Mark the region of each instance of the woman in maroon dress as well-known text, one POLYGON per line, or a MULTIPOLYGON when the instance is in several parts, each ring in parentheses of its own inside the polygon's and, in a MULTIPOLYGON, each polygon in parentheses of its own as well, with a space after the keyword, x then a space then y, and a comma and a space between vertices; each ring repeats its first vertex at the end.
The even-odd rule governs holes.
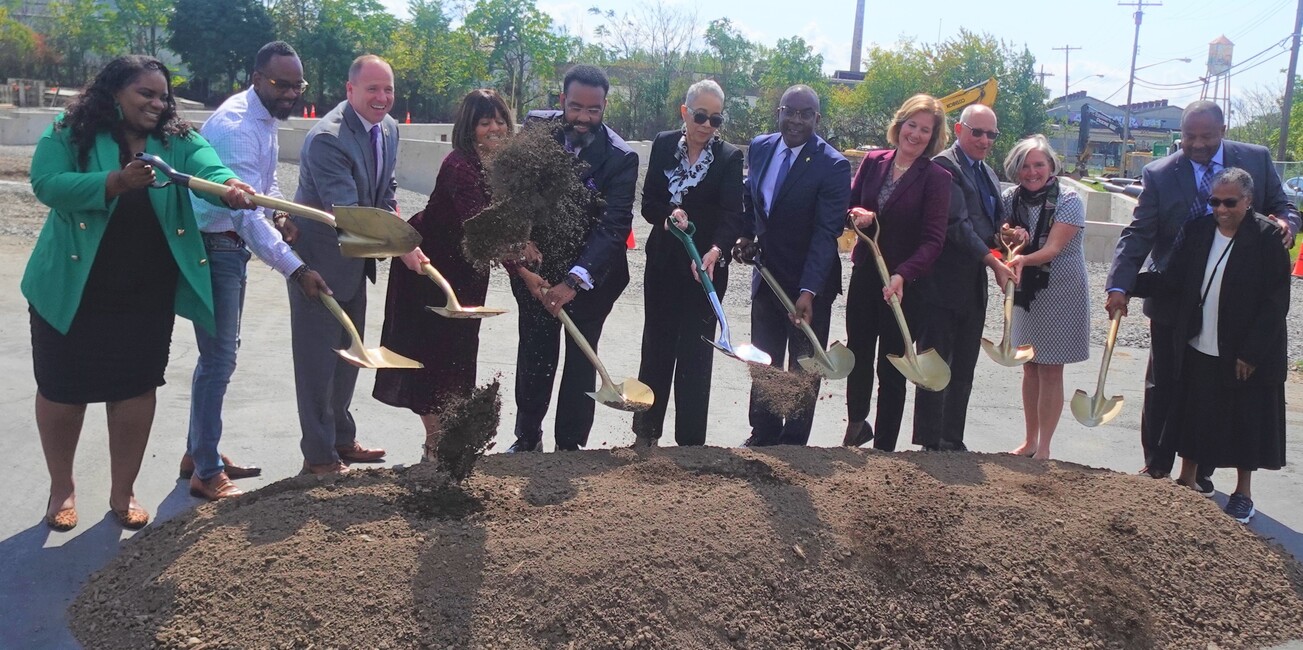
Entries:
POLYGON ((480 157, 514 132, 512 116, 504 101, 492 90, 481 89, 470 92, 461 103, 452 133, 453 151, 444 159, 427 206, 408 221, 424 237, 420 247, 403 258, 404 265, 391 264, 381 344, 397 353, 421 361, 425 367, 419 370, 378 370, 373 396, 381 402, 418 413, 425 428, 424 458, 431 461, 441 432, 440 413, 453 403, 469 397, 476 381, 479 319, 448 319, 425 308, 446 305, 444 293, 418 270, 420 262, 427 260, 444 275, 464 305, 483 305, 489 282, 488 270, 475 268, 462 254, 463 222, 479 213, 490 201, 480 157))

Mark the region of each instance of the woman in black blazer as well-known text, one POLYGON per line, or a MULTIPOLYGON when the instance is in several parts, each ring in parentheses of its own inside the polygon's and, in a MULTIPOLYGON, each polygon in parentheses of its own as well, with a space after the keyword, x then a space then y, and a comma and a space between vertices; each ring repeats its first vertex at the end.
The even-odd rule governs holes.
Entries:
POLYGON ((653 227, 646 245, 647 262, 644 282, 645 322, 638 379, 651 387, 657 398, 650 410, 634 415, 635 446, 656 446, 661 435, 670 388, 673 382, 676 409, 675 438, 678 445, 702 445, 705 441, 714 348, 704 339, 714 340, 716 318, 694 274, 690 256, 668 227, 685 227, 689 219, 697 229, 693 239, 721 299, 727 287, 726 251, 732 246, 741 231, 743 153, 717 135, 723 120, 724 93, 717 83, 706 79, 692 85, 680 110, 684 125, 681 130, 661 132, 653 142, 642 197, 642 215, 653 227))
POLYGON ((1257 469, 1280 469, 1285 463, 1285 415, 1284 384, 1287 374, 1287 316, 1290 300, 1290 263, 1275 224, 1257 217, 1250 204, 1254 195, 1252 178, 1241 168, 1227 168, 1213 177, 1208 202, 1212 213, 1190 221, 1181 229, 1165 272, 1140 274, 1134 295, 1153 298, 1154 320, 1166 319, 1173 328, 1173 352, 1178 365, 1173 376, 1179 377, 1176 397, 1162 430, 1160 446, 1177 452, 1183 460, 1178 484, 1193 488, 1199 467, 1238 469, 1237 486, 1227 502, 1225 513, 1246 524, 1255 512, 1251 496, 1251 475, 1257 469))

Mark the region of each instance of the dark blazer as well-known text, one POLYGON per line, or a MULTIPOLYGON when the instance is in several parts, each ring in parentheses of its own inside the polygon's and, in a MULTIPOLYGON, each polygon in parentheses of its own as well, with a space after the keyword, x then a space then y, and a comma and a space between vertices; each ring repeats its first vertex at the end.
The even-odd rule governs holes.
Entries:
MULTIPOLYGON (((700 254, 704 255, 713 244, 727 256, 742 229, 743 189, 743 155, 740 149, 718 138, 709 146, 714 159, 705 176, 683 195, 681 208, 685 211, 696 228, 694 241, 700 254)), ((663 227, 675 206, 671 205, 667 172, 679 166, 677 151, 682 132, 675 130, 660 133, 652 143, 642 195, 642 216, 653 227, 646 243, 647 269, 690 278, 690 259, 681 242, 663 227)))
MULTIPOLYGON (((778 133, 760 135, 752 141, 747 153, 749 173, 746 183, 741 236, 754 239, 762 245, 761 260, 789 295, 796 295, 803 289, 823 293, 841 293, 841 272, 836 240, 843 230, 850 193, 850 165, 843 155, 816 134, 802 147, 780 188, 776 188, 772 205, 765 206, 762 193, 762 183, 781 137, 778 133)), ((753 295, 759 284, 753 279, 753 295)))
MULTIPOLYGON (((888 269, 891 273, 901 275, 908 284, 928 274, 945 244, 953 181, 950 173, 933 161, 920 157, 900 179, 896 187, 884 205, 878 205, 878 195, 891 173, 896 151, 892 149, 870 151, 861 164, 851 187, 851 206, 875 211, 881 231, 878 241, 888 269)), ((851 254, 855 264, 873 263, 866 243, 860 241, 851 254)))
POLYGON ((967 160, 956 144, 938 154, 933 161, 950 173, 954 180, 944 248, 934 263, 930 274, 922 280, 921 293, 928 302, 957 311, 964 311, 978 307, 985 308, 988 291, 983 259, 996 244, 996 233, 1003 217, 999 181, 989 164, 984 166, 994 199, 994 212, 988 212, 977 185, 978 180, 967 160))
MULTIPOLYGON (((387 115, 381 124, 384 155, 378 185, 373 174, 375 153, 368 133, 354 109, 345 100, 325 115, 308 132, 300 153, 299 183, 295 197, 296 202, 331 212, 335 205, 374 207, 396 212, 395 192, 397 185, 394 175, 399 140, 397 122, 387 115)), ((355 279, 363 274, 375 281, 375 261, 341 256, 336 232, 332 227, 304 218, 293 217, 300 233, 293 245, 294 251, 313 269, 318 271, 340 301, 350 301, 360 283, 355 279)))
MULTIPOLYGON (((613 268, 619 266, 627 275, 626 242, 632 227, 633 214, 632 210, 638 171, 638 156, 614 130, 604 124, 597 132, 594 142, 580 151, 579 159, 587 165, 580 180, 587 184, 590 180, 605 203, 598 221, 587 233, 584 248, 570 266, 580 266, 589 271, 595 286, 611 275, 613 268)), ((526 122, 561 121, 564 112, 556 110, 534 110, 527 113, 526 122)), ((564 141, 564 133, 557 129, 558 142, 564 141)))
MULTIPOLYGON (((1218 311, 1219 380, 1226 385, 1235 382, 1235 360, 1242 359, 1256 368, 1247 383, 1253 385, 1279 384, 1286 379, 1287 363, 1286 318, 1290 302, 1290 262, 1288 252, 1280 243, 1280 235, 1274 226, 1257 220, 1251 211, 1238 228, 1224 266, 1218 311)), ((1187 223, 1184 240, 1172 252, 1165 271, 1139 274, 1134 295, 1152 298, 1152 309, 1167 319, 1174 327, 1173 344, 1177 375, 1189 340, 1198 334, 1202 326, 1202 310, 1199 305, 1204 289, 1204 277, 1216 227, 1211 214, 1187 223)))
MULTIPOLYGON (((1142 173, 1143 189, 1133 214, 1133 221, 1124 230, 1118 242, 1105 288, 1131 292, 1137 274, 1143 269, 1164 271, 1177 234, 1190 215, 1192 204, 1197 192, 1193 164, 1180 151, 1146 165, 1142 173)), ((1273 214, 1289 221, 1292 232, 1297 232, 1301 224, 1297 208, 1288 201, 1268 150, 1258 145, 1223 140, 1223 162, 1226 167, 1237 167, 1246 170, 1254 181, 1253 209, 1260 214, 1273 214)), ((1146 304, 1146 315, 1151 312, 1146 304)))

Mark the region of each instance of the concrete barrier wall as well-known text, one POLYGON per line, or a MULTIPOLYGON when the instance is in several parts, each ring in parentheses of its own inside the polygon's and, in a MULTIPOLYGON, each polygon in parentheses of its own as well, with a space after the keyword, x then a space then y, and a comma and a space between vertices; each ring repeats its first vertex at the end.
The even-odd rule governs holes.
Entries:
POLYGON ((0 144, 9 145, 35 145, 44 131, 61 111, 61 109, 24 108, 0 111, 0 144))

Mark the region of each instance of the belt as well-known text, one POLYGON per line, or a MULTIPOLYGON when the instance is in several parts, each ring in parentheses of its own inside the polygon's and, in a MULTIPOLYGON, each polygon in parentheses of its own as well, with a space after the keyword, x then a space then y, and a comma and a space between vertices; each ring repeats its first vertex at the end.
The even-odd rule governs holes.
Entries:
POLYGON ((225 238, 241 246, 245 245, 244 240, 234 231, 225 231, 221 232, 202 232, 203 236, 208 237, 220 237, 225 238))

